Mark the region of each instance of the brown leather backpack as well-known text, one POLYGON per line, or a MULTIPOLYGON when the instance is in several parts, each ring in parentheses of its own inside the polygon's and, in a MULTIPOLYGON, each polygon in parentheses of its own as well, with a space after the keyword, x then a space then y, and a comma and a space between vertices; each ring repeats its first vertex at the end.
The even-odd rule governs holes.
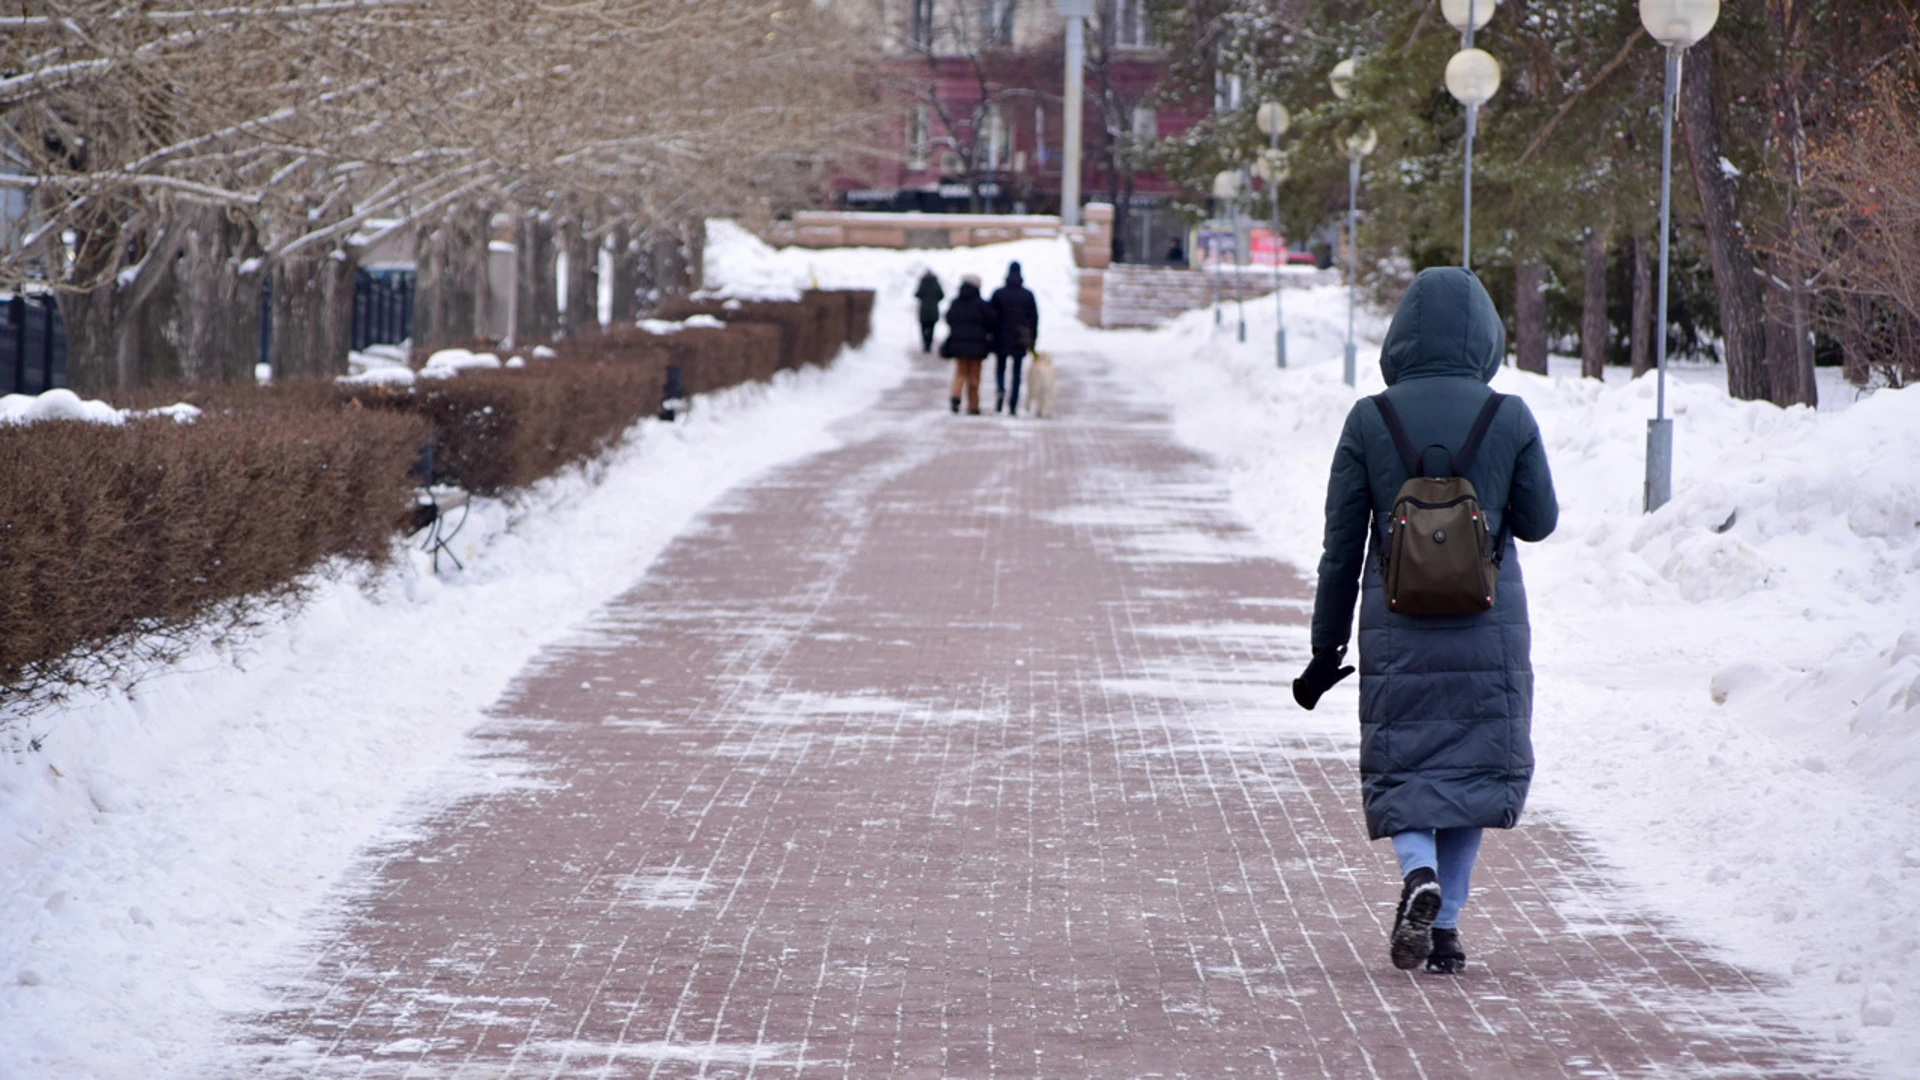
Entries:
POLYGON ((1387 524, 1388 534, 1383 554, 1384 589, 1388 609, 1397 614, 1419 616, 1479 614, 1494 607, 1504 537, 1496 537, 1490 546, 1485 512, 1473 485, 1465 477, 1505 396, 1494 393, 1484 405, 1459 453, 1448 455, 1451 476, 1429 476, 1394 408, 1383 393, 1372 397, 1411 476, 1397 492, 1387 524))

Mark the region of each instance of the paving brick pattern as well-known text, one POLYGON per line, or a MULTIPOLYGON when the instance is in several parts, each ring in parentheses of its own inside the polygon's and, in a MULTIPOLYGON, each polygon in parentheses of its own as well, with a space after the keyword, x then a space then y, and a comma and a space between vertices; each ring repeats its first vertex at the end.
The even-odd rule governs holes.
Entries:
POLYGON ((1716 961, 1613 892, 1580 839, 1541 817, 1490 838, 1463 933, 1473 966, 1458 978, 1397 973, 1386 960, 1385 935, 1397 889, 1390 852, 1364 839, 1350 736, 1293 708, 1285 685, 1301 664, 1309 587, 1233 519, 1215 467, 1172 443, 1166 415, 1095 356, 1063 356, 1062 418, 1046 422, 946 416, 943 373, 930 364, 845 430, 847 444, 737 489, 664 553, 642 582, 520 677, 480 739, 529 782, 433 811, 401 842, 372 854, 307 971, 245 1035, 241 1076, 416 1078, 945 1077, 1812 1077, 1846 1072, 1778 1017, 1764 983, 1716 961))

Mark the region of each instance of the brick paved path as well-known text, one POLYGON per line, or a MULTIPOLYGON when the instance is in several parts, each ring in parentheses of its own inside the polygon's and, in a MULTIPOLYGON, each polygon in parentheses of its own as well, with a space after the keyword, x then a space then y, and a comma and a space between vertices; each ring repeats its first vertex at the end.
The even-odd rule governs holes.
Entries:
POLYGON ((732 492, 591 627, 524 673, 481 738, 538 782, 438 811, 398 847, 377 852, 304 978, 250 1031, 241 1075, 321 1077, 1351 1077, 1832 1076, 1844 1071, 1774 1017, 1764 989, 1611 895, 1578 840, 1542 818, 1489 839, 1475 903, 1462 927, 1473 969, 1458 979, 1395 972, 1383 944, 1398 886, 1386 847, 1366 843, 1358 812, 1350 697, 1332 717, 1295 710, 1284 686, 1300 666, 1308 590, 1294 570, 1260 556, 1208 462, 1172 444, 1165 416, 1095 357, 1064 356, 1063 419, 1013 422, 944 415, 944 374, 930 365, 847 429, 848 444, 732 492))

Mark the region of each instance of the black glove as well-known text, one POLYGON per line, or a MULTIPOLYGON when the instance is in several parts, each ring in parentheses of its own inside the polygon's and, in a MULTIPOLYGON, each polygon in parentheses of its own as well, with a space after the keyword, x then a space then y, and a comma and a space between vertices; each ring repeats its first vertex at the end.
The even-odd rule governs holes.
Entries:
POLYGON ((1297 703, 1305 709, 1312 710, 1326 691, 1354 672, 1353 665, 1339 666, 1346 650, 1343 646, 1335 649, 1315 649, 1309 664, 1301 676, 1293 681, 1293 695, 1297 703))

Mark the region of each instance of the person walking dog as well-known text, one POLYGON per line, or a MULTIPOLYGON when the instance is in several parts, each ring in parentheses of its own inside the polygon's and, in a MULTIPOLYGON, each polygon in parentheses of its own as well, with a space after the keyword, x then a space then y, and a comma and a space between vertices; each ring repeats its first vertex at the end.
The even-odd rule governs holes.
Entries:
POLYGON ((1467 965, 1458 930, 1484 828, 1513 828, 1523 809, 1533 770, 1530 730, 1533 683, 1527 598, 1513 540, 1540 541, 1555 530, 1558 508, 1538 426, 1522 399, 1495 394, 1487 384, 1501 365, 1506 345, 1501 320, 1478 277, 1459 267, 1420 272, 1397 306, 1379 361, 1387 390, 1353 404, 1333 457, 1311 634, 1312 661, 1292 686, 1297 703, 1311 710, 1326 691, 1355 670, 1342 664, 1358 600, 1362 793, 1369 838, 1390 838, 1402 876, 1402 891, 1388 950, 1396 968, 1455 974, 1467 965))
POLYGON ((969 415, 980 415, 979 393, 983 361, 992 348, 996 327, 994 310, 980 294, 980 278, 970 274, 963 277, 958 293, 947 309, 948 338, 942 344, 942 356, 956 360, 956 371, 950 394, 950 408, 955 413, 960 412, 963 390, 969 415))
POLYGON ((989 299, 998 320, 994 346, 996 357, 996 390, 995 411, 1016 415, 1021 386, 1022 366, 1025 356, 1036 345, 1038 322, 1037 304, 1031 292, 1024 287, 1020 262, 1012 261, 1004 284, 989 299), (1010 391, 1007 377, 1009 363, 1012 374, 1010 391))
POLYGON ((927 269, 920 279, 914 295, 919 301, 918 313, 923 343, 923 353, 931 352, 935 330, 940 318, 940 303, 946 297, 937 277, 931 269, 927 269))

